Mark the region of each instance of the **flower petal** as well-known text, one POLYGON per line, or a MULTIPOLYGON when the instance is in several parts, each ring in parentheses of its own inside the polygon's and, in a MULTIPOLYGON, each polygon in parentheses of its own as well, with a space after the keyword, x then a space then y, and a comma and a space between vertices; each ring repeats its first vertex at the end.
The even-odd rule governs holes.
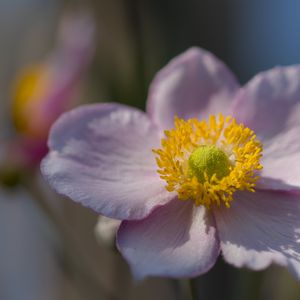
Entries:
POLYGON ((244 266, 256 270, 260 270, 265 268, 274 262, 275 263, 286 266, 300 279, 300 196, 295 194, 280 192, 258 191, 254 193, 246 192, 242 192, 237 195, 230 208, 215 209, 214 213, 221 244, 221 248, 225 260, 235 266, 240 267, 244 266))
POLYGON ((278 134, 264 144, 264 151, 262 161, 263 169, 261 172, 261 179, 258 183, 258 187, 266 189, 283 190, 300 190, 300 163, 299 165, 300 157, 300 126, 289 129, 287 129, 278 134))
POLYGON ((117 241, 119 249, 125 258, 129 263, 136 278, 140 279, 147 276, 188 277, 195 276, 206 272, 213 266, 219 253, 219 243, 216 236, 216 231, 211 216, 203 206, 195 207, 192 201, 187 202, 179 201, 176 197, 172 202, 162 207, 156 209, 153 213, 143 220, 122 222, 117 235, 117 241))
POLYGON ((212 54, 200 48, 191 48, 174 59, 156 75, 150 87, 147 110, 155 123, 165 129, 173 127, 173 119, 175 115, 185 119, 193 117, 201 118, 205 118, 211 113, 227 113, 229 105, 239 85, 230 70, 212 54))
POLYGON ((151 149, 158 146, 159 142, 158 132, 143 112, 125 106, 114 104, 96 104, 83 106, 63 115, 52 128, 49 140, 50 152, 42 163, 42 172, 49 183, 59 193, 65 195, 82 204, 89 207, 106 216, 118 219, 138 219, 147 216, 154 207, 165 204, 174 196, 165 190, 164 183, 157 174, 155 159, 151 149))
POLYGON ((279 133, 295 126, 300 126, 300 65, 287 67, 278 67, 259 74, 252 79, 236 96, 234 107, 234 115, 237 120, 254 130, 260 139, 265 142, 279 133))

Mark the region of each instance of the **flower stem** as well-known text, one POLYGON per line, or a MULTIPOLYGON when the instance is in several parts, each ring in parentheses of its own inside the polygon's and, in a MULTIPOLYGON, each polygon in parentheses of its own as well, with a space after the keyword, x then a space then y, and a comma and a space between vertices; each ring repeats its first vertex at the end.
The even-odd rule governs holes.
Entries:
POLYGON ((196 279, 191 279, 190 278, 189 283, 191 298, 193 300, 199 300, 200 298, 198 294, 197 284, 195 283, 197 283, 196 279))
POLYGON ((85 282, 87 286, 87 290, 91 297, 90 299, 96 299, 95 296, 103 295, 104 299, 111 300, 116 300, 116 297, 112 296, 110 291, 107 290, 100 281, 98 269, 97 271, 94 263, 90 258, 89 254, 86 253, 86 249, 82 249, 81 243, 77 239, 73 232, 60 214, 56 211, 45 197, 45 193, 42 189, 41 184, 34 175, 28 178, 28 175, 21 178, 21 182, 32 197, 35 202, 48 218, 53 226, 62 237, 65 250, 64 254, 69 254, 65 258, 68 265, 73 268, 76 273, 81 276, 81 283, 85 282))

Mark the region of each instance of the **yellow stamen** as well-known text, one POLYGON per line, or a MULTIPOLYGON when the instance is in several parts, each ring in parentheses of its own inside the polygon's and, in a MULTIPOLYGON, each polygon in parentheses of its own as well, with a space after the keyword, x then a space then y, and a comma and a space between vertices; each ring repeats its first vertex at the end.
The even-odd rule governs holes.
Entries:
POLYGON ((217 120, 215 116, 210 116, 209 122, 190 119, 187 121, 175 117, 175 128, 165 131, 165 137, 161 141, 162 147, 152 151, 157 155, 156 159, 160 176, 167 183, 166 188, 169 191, 177 191, 179 200, 188 200, 192 199, 196 205, 203 205, 209 208, 214 204, 220 206, 223 202, 228 208, 233 198, 233 194, 238 190, 247 190, 253 192, 258 177, 257 172, 263 168, 259 161, 262 155, 262 144, 257 140, 253 131, 242 124, 237 124, 234 118, 228 117, 226 118, 220 114, 217 120))

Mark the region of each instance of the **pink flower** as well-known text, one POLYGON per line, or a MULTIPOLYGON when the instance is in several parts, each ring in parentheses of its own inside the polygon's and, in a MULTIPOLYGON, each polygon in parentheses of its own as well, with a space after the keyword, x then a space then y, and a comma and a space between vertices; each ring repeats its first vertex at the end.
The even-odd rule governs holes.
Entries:
POLYGON ((57 42, 53 50, 44 61, 28 66, 21 71, 15 85, 14 90, 12 110, 13 120, 19 136, 12 146, 15 150, 14 156, 18 156, 25 164, 32 165, 38 164, 48 151, 46 144, 48 133, 51 126, 61 113, 75 106, 75 96, 78 91, 78 87, 92 58, 95 45, 94 46, 95 26, 94 21, 88 13, 83 11, 65 14, 59 27, 57 42))
POLYGON ((122 220, 117 236, 118 248, 129 263, 135 276, 141 278, 148 276, 191 277, 207 272, 214 264, 220 252, 226 261, 234 266, 260 270, 273 263, 287 267, 296 277, 300 279, 300 169, 299 165, 300 153, 299 131, 300 127, 300 66, 280 67, 259 74, 242 89, 228 68, 211 54, 201 49, 192 48, 173 60, 158 73, 151 85, 146 113, 120 104, 97 104, 84 106, 63 115, 53 126, 49 138, 50 153, 42 162, 42 172, 46 179, 57 192, 93 209, 104 216, 122 220))

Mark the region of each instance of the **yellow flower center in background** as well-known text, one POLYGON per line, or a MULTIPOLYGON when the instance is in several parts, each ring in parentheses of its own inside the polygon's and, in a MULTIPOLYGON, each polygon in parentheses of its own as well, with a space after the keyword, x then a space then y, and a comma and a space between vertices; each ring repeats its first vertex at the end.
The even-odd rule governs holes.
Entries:
POLYGON ((40 134, 40 128, 36 128, 36 124, 32 121, 37 118, 36 112, 38 111, 38 107, 45 98, 44 96, 48 86, 48 73, 45 67, 41 65, 33 65, 22 70, 18 76, 17 80, 16 80, 13 92, 13 101, 12 110, 13 120, 17 130, 22 133, 32 135, 32 136, 40 134))
POLYGON ((233 198, 233 194, 238 190, 247 190, 253 192, 256 182, 259 177, 257 173, 263 168, 260 163, 260 159, 262 155, 262 144, 257 140, 253 131, 242 124, 237 124, 234 118, 228 117, 226 119, 220 114, 218 119, 214 116, 210 116, 209 122, 190 119, 187 121, 175 117, 175 128, 165 131, 165 137, 161 141, 162 147, 152 151, 157 155, 156 159, 160 176, 167 183, 166 188, 169 192, 176 191, 180 200, 193 200, 196 205, 204 205, 209 208, 214 204, 220 206, 223 202, 228 208, 233 198))

